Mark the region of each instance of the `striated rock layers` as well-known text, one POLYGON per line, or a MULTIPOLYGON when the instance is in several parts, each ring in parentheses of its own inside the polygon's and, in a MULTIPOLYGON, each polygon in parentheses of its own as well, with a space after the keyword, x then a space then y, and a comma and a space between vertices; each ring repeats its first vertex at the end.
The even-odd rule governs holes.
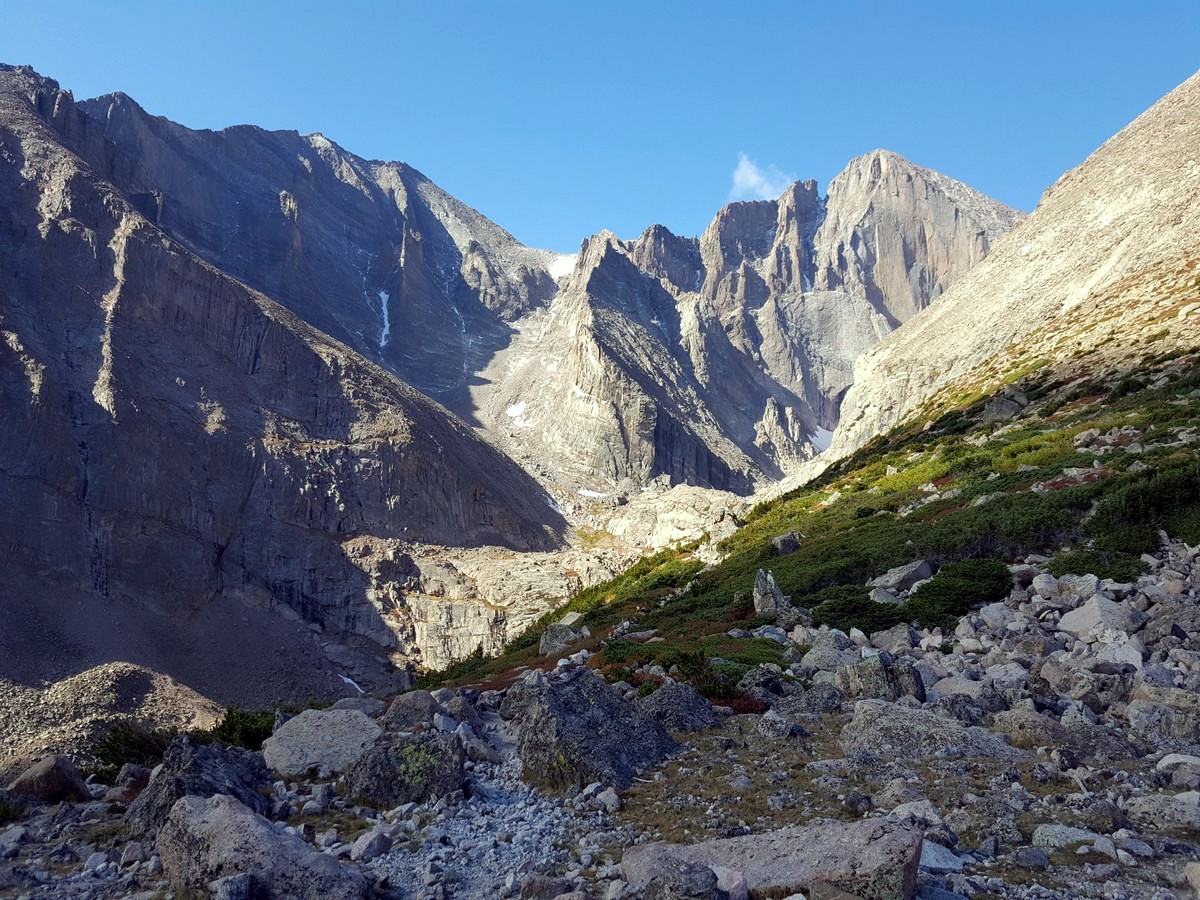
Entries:
POLYGON ((926 311, 864 355, 855 366, 855 384, 847 396, 832 455, 845 455, 916 412, 956 383, 968 394, 998 390, 1022 368, 1035 370, 1051 361, 1064 377, 1082 374, 1069 358, 1090 357, 1091 373, 1134 366, 1145 356, 1176 350, 1180 332, 1194 332, 1196 279, 1200 272, 1200 73, 1188 79, 1047 190, 1035 212, 1018 225, 990 257, 968 273, 926 311))
MULTIPOLYGON (((270 299, 205 262, 162 230, 104 176, 121 162, 67 92, 27 70, 3 67, 0 76, 0 396, 5 421, 0 433, 0 544, 6 605, 2 655, 25 669, 18 678, 47 677, 36 650, 50 636, 46 628, 70 627, 76 665, 84 666, 118 635, 159 614, 185 648, 188 623, 216 600, 287 610, 294 620, 370 640, 385 651, 400 647, 410 626, 363 561, 346 552, 346 542, 361 535, 471 546, 494 544, 525 551, 556 547, 565 524, 530 477, 443 408, 270 299), (58 624, 74 616, 87 627, 58 624)), ((212 659, 193 658, 191 685, 224 693, 202 680, 215 677, 212 659)), ((248 673, 271 655, 244 653, 224 661, 248 673)), ((181 649, 174 672, 197 653, 181 649)))
POLYGON ((884 150, 853 160, 821 198, 813 181, 796 183, 777 200, 731 204, 723 209, 699 239, 680 238, 658 225, 631 242, 604 232, 583 243, 573 271, 550 306, 524 317, 510 346, 500 351, 472 391, 482 418, 530 469, 545 477, 606 490, 629 478, 641 484, 655 478, 745 492, 764 479, 776 478, 826 447, 858 355, 930 302, 981 260, 1021 215, 967 187, 884 150))
POLYGON ((681 238, 656 225, 632 243, 604 233, 588 240, 575 258, 524 247, 503 229, 450 196, 406 164, 363 160, 323 137, 242 127, 198 132, 145 112, 131 97, 115 94, 77 103, 75 116, 52 121, 62 138, 150 221, 190 250, 496 436, 541 482, 573 489, 656 479, 745 492, 825 448, 857 355, 927 304, 982 258, 1020 215, 953 180, 881 150, 854 160, 820 198, 814 181, 794 184, 778 201, 730 204, 699 239, 681 238))

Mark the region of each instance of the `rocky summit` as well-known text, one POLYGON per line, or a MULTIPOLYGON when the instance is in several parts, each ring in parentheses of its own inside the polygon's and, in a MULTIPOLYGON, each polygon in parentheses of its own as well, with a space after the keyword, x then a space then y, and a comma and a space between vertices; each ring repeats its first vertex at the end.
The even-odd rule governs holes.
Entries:
POLYGON ((82 101, 31 69, 0 65, 0 706, 0 897, 435 900, 966 900, 1181 900, 1200 891, 1200 74, 1186 81, 1061 179, 1028 216, 886 150, 857 157, 826 186, 794 181, 774 199, 729 203, 696 238, 654 225, 632 240, 599 230, 570 255, 530 248, 404 163, 364 160, 322 136, 240 127, 200 132, 151 114, 123 93, 82 101))

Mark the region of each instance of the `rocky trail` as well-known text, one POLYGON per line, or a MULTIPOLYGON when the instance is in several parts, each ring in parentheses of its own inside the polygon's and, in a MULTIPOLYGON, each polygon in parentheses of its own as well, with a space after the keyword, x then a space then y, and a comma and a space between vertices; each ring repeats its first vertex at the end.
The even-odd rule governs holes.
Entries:
MULTIPOLYGON (((627 683, 610 684, 589 668, 600 656, 566 647, 526 670, 507 689, 411 691, 386 704, 371 698, 351 699, 280 722, 260 753, 177 738, 154 772, 127 765, 111 785, 85 782, 66 757, 47 757, 8 786, 2 809, 16 819, 0 833, 0 897, 221 897, 565 898, 908 897, 1166 898, 1191 896, 1200 880, 1200 655, 1200 549, 1167 540, 1146 562, 1150 571, 1133 582, 1049 574, 1038 557, 1013 566, 1009 596, 969 613, 950 631, 897 626, 871 635, 816 626, 763 576, 758 600, 782 624, 758 626, 758 638, 780 642, 792 663, 754 668, 741 679, 739 710, 713 705, 668 671, 652 672, 663 684, 648 694, 627 683)), ((916 564, 882 578, 903 598, 927 572, 916 564)))

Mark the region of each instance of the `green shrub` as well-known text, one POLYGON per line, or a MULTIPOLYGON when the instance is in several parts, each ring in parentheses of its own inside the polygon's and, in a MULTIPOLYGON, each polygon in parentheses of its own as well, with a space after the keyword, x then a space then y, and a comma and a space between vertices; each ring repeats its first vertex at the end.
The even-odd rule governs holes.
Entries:
POLYGON ((449 665, 445 668, 440 670, 432 670, 421 674, 414 683, 415 689, 430 690, 438 687, 446 682, 469 678, 480 670, 489 660, 484 654, 482 642, 470 655, 449 665))
POLYGON ((636 694, 640 699, 648 696, 656 691, 660 686, 659 682, 647 681, 641 684, 637 689, 636 694))
POLYGON ((1061 554, 1050 561, 1045 568, 1054 576, 1093 574, 1100 578, 1108 578, 1125 583, 1133 582, 1145 571, 1146 566, 1140 558, 1129 554, 1090 550, 1080 550, 1061 554))
POLYGON ((201 737, 229 746, 236 746, 255 751, 261 750, 263 741, 271 736, 276 716, 274 710, 254 711, 244 710, 235 705, 227 709, 221 719, 213 729, 203 733, 201 737))
POLYGON ((91 770, 98 780, 107 784, 113 783, 121 767, 128 762, 151 769, 160 763, 168 746, 177 733, 176 729, 153 729, 136 722, 128 721, 115 724, 99 741, 92 751, 95 762, 91 770))
POLYGON ((907 604, 907 612, 912 619, 922 625, 951 627, 974 606, 998 601, 1007 596, 1012 586, 1011 574, 1003 561, 998 559, 973 559, 944 565, 934 577, 914 590, 907 604))
POLYGON ((24 816, 25 810, 23 806, 18 802, 4 797, 0 797, 0 824, 4 824, 19 819, 24 816))
POLYGON ((806 602, 819 601, 812 608, 814 619, 818 624, 825 624, 844 631, 857 628, 868 634, 889 628, 904 621, 905 609, 899 604, 878 603, 870 599, 868 588, 857 585, 841 585, 827 588, 807 598, 806 602))
POLYGON ((622 663, 628 660, 631 655, 636 653, 641 649, 640 645, 628 640, 618 639, 608 643, 602 650, 603 659, 607 663, 622 663))

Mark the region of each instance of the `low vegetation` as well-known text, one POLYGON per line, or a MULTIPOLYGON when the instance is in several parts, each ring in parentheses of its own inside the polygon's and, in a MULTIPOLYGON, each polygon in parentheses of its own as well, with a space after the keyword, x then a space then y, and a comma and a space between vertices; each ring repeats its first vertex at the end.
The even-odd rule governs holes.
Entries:
POLYGON ((1200 463, 1192 449, 1200 423, 1200 373, 1194 353, 1152 359, 1138 378, 1081 376, 1067 379, 1042 366, 1026 367, 1018 386, 1032 401, 1014 422, 985 422, 988 398, 971 395, 932 422, 914 422, 876 440, 802 488, 757 506, 740 529, 719 545, 726 558, 717 566, 704 568, 688 547, 663 551, 643 559, 615 579, 589 588, 537 622, 493 660, 479 655, 447 672, 426 674, 422 685, 496 681, 519 666, 547 664, 535 651, 542 632, 569 611, 578 612, 594 636, 582 645, 599 652, 594 663, 611 679, 630 678, 638 666, 657 665, 692 682, 710 697, 733 697, 732 684, 751 667, 766 662, 783 663, 781 645, 769 640, 728 637, 726 631, 758 627, 750 598, 757 569, 771 569, 780 588, 822 624, 869 633, 900 623, 948 628, 967 610, 1005 597, 1012 584, 1007 565, 1030 554, 1046 555, 1054 573, 1087 572, 1122 581, 1134 580, 1145 568, 1140 556, 1157 546, 1160 529, 1191 543, 1200 542, 1200 463), (933 564, 937 574, 902 603, 887 604, 871 601, 867 582, 892 567, 922 558, 933 564), (640 630, 657 629, 658 643, 600 640, 626 617, 640 630), (769 539, 792 530, 803 535, 799 551, 779 557, 769 539))

